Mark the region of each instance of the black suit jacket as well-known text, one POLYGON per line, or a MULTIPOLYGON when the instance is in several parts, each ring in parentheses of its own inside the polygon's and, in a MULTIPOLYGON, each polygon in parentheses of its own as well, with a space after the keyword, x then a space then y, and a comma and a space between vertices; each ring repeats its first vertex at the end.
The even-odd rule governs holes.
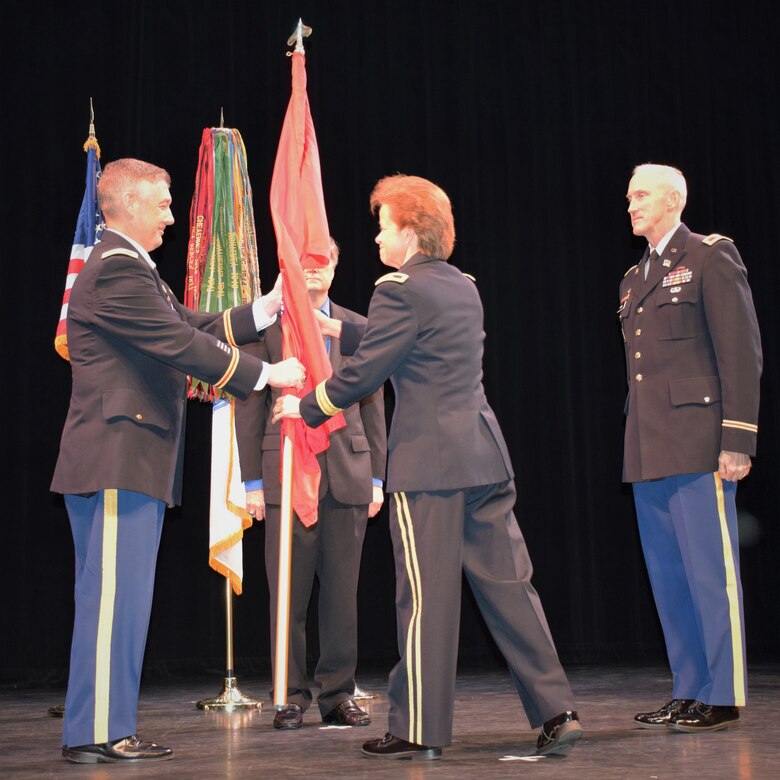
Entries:
POLYGON ((181 305, 155 269, 122 237, 109 229, 95 247, 71 290, 67 319, 67 330, 72 372, 72 393, 51 489, 58 493, 78 494, 107 489, 123 489, 143 493, 173 505, 181 500, 187 373, 210 383, 223 382, 227 392, 244 396, 254 388, 263 366, 257 358, 237 350, 234 344, 259 341, 250 303, 219 314, 196 313, 181 305))
MULTIPOLYGON (((317 458, 321 468, 320 499, 329 491, 338 502, 351 505, 369 504, 373 498, 372 478, 385 478, 387 442, 383 392, 380 388, 344 410, 346 427, 332 433, 328 449, 317 458)), ((271 408, 281 391, 274 387, 251 393, 247 399, 236 403, 236 434, 243 481, 263 479, 265 499, 268 504, 279 504, 281 500, 280 471, 280 425, 271 423, 271 408)), ((282 360, 282 328, 278 319, 265 333, 264 341, 250 348, 257 357, 270 362, 282 360)), ((331 302, 331 316, 336 319, 361 324, 365 322, 364 317, 331 302)), ((344 363, 338 339, 331 339, 330 360, 335 372, 344 363)))

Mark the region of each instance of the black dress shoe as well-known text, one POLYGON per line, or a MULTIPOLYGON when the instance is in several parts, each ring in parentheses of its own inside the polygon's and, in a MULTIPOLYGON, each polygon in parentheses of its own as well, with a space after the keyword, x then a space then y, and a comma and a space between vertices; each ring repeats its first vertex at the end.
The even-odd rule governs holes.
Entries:
POLYGON ((370 724, 371 720, 369 715, 357 705, 353 699, 346 699, 340 703, 321 719, 325 723, 349 726, 366 726, 370 724))
POLYGON ((694 702, 694 700, 684 699, 673 699, 654 712, 639 713, 634 716, 634 720, 641 728, 650 729, 666 729, 672 718, 686 711, 694 702))
POLYGON ((442 758, 442 748, 426 746, 408 742, 392 735, 388 731, 383 738, 367 741, 362 748, 362 754, 368 758, 437 760, 442 758))
POLYGON ((739 719, 739 709, 734 706, 725 706, 709 705, 696 701, 685 711, 671 718, 668 729, 680 732, 706 732, 722 730, 737 723, 739 719))
POLYGON ((162 760, 171 759, 174 752, 169 748, 158 745, 152 742, 141 741, 137 736, 133 735, 122 739, 99 744, 92 744, 73 747, 63 746, 62 751, 63 757, 74 763, 90 764, 95 763, 109 763, 162 760))
POLYGON ((573 743, 582 736, 583 730, 578 718, 576 711, 566 711, 544 723, 536 744, 536 755, 560 755, 566 753, 573 747, 573 743))
POLYGON ((302 727, 303 723, 303 714, 301 706, 297 704, 289 703, 277 711, 273 719, 273 727, 276 729, 298 729, 302 727))

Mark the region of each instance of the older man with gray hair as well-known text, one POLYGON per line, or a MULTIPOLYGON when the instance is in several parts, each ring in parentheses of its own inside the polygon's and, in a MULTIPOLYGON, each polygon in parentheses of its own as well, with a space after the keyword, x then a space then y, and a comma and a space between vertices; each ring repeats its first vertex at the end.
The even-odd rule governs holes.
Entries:
POLYGON ((744 630, 735 499, 737 482, 748 475, 756 446, 762 352, 759 332, 745 266, 731 239, 718 234, 697 235, 680 222, 688 191, 682 172, 665 165, 637 165, 627 189, 628 210, 634 234, 649 242, 641 261, 626 272, 620 288, 619 316, 626 352, 628 389, 623 480, 632 483, 641 541, 673 675, 672 699, 658 710, 635 715, 639 727, 687 732, 716 731, 735 723, 747 699, 744 630))

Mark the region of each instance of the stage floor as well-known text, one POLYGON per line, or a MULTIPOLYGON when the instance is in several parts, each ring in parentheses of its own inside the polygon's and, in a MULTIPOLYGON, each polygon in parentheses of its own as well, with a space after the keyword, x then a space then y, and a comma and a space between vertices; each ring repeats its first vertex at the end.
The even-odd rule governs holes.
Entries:
POLYGON ((139 736, 174 748, 175 759, 148 765, 75 765, 60 758, 61 720, 48 716, 48 707, 63 701, 64 691, 48 689, 0 692, 0 776, 7 778, 128 778, 229 778, 233 780, 288 777, 323 778, 503 778, 642 779, 687 778, 763 780, 780 776, 780 744, 773 726, 780 724, 780 665, 764 665, 749 669, 750 700, 737 727, 716 733, 695 735, 635 729, 631 718, 636 711, 652 710, 670 698, 670 678, 666 669, 637 667, 577 667, 568 669, 585 734, 566 758, 533 758, 536 731, 531 731, 507 674, 496 670, 463 672, 458 679, 453 742, 440 762, 370 760, 360 755, 362 741, 383 735, 386 730, 385 676, 366 674, 358 678, 360 686, 380 695, 366 704, 374 723, 363 728, 323 728, 316 706, 308 711, 301 731, 275 731, 271 724, 274 711, 268 696, 270 679, 238 676, 241 692, 263 699, 263 710, 232 713, 198 711, 195 701, 219 694, 223 679, 188 681, 142 687, 139 715, 139 736))

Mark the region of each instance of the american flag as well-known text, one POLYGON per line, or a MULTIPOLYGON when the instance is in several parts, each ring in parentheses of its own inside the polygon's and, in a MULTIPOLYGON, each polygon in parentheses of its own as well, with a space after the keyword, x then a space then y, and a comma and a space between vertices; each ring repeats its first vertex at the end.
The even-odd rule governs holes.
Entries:
POLYGON ((66 326, 69 299, 72 286, 78 274, 83 267, 105 226, 102 214, 97 202, 97 182, 101 172, 99 159, 100 149, 94 134, 94 126, 91 124, 89 137, 83 146, 87 154, 86 181, 85 190, 79 214, 69 261, 60 317, 55 336, 55 349, 65 360, 69 360, 66 326))

